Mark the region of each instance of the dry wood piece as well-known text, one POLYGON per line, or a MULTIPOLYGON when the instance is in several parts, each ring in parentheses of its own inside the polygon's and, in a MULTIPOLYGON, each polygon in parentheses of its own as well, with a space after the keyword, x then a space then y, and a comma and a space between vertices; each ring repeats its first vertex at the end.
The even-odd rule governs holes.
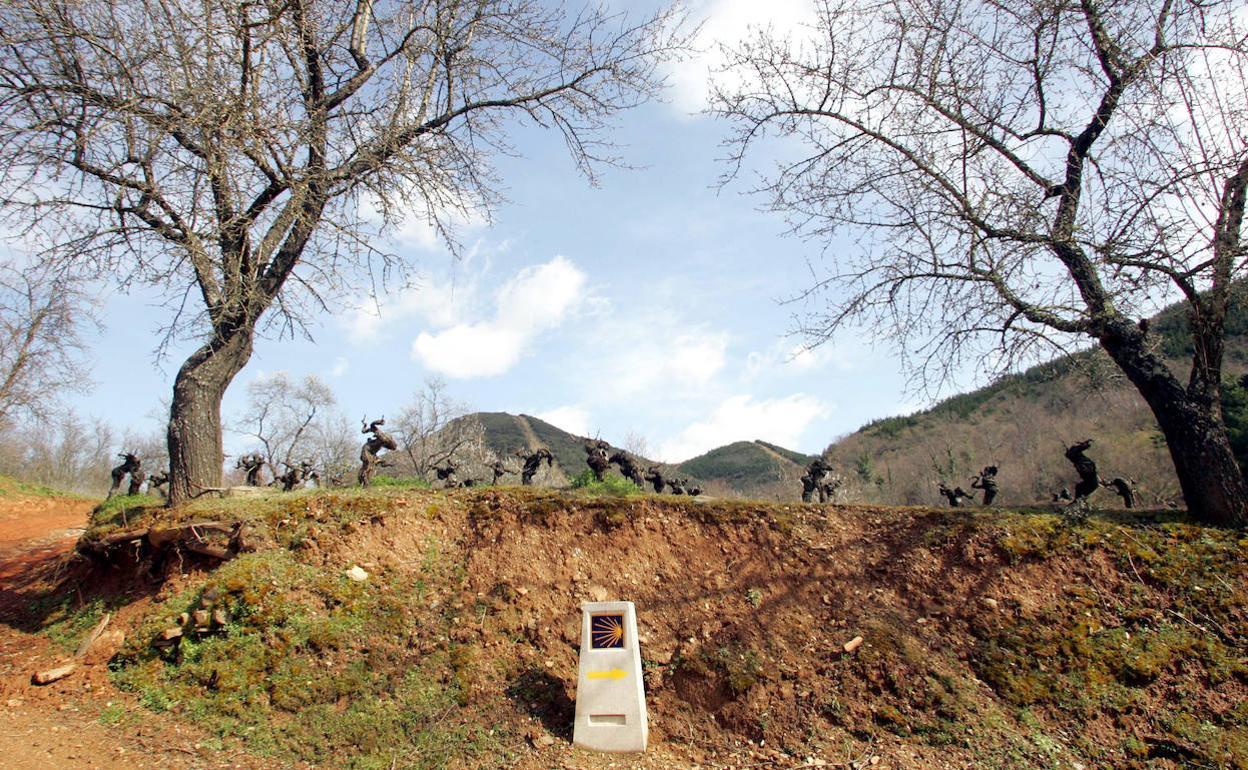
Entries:
POLYGON ((107 627, 111 619, 111 613, 106 613, 103 617, 81 643, 74 654, 75 658, 81 658, 87 653, 91 646, 103 632, 107 627))
POLYGON ((43 671, 37 672, 32 676, 32 683, 38 685, 45 685, 66 677, 76 669, 77 663, 69 663, 59 667, 43 671))
POLYGON ((86 547, 95 550, 104 550, 112 546, 142 539, 148 534, 148 530, 146 529, 132 530, 109 534, 86 544, 86 547))
MULTIPOLYGON (((199 521, 189 523, 132 530, 106 535, 96 540, 80 541, 76 549, 82 554, 107 560, 115 556, 120 546, 135 546, 159 553, 173 550, 188 551, 223 561, 231 559, 242 549, 242 534, 246 528, 241 522, 199 521)), ((254 536, 254 530, 247 534, 254 536)))
POLYGON ((856 636, 844 644, 843 649, 845 653, 851 653, 861 646, 864 640, 862 636, 856 636))

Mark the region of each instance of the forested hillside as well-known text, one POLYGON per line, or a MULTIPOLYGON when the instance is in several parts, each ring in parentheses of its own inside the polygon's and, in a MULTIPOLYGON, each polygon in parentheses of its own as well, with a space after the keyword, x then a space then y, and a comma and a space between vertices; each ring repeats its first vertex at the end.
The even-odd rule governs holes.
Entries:
POLYGON ((714 489, 765 499, 792 499, 798 496, 801 487, 798 480, 813 457, 761 441, 740 441, 715 449, 682 463, 677 467, 682 474, 714 484, 714 489))
MULTIPOLYGON (((1141 505, 1161 505, 1178 501, 1179 491, 1166 445, 1145 402, 1103 353, 1089 349, 1000 379, 987 387, 946 399, 929 409, 909 415, 876 420, 832 444, 826 450, 846 478, 848 499, 899 504, 938 502, 937 482, 969 488, 969 478, 987 464, 999 465, 1000 504, 1024 504, 1047 500, 1062 487, 1072 487, 1076 476, 1063 454, 1065 446, 1088 437, 1096 441, 1087 455, 1096 461, 1102 478, 1120 476, 1136 480, 1141 505)), ((1173 307, 1150 320, 1150 336, 1179 372, 1184 372, 1182 358, 1191 354, 1186 315, 1173 307)), ((1225 369, 1229 381, 1248 371, 1248 309, 1241 298, 1229 318, 1225 369)), ((1229 408, 1228 422, 1235 421, 1243 404, 1229 408)), ((1110 491, 1097 494, 1112 501, 1110 491)))

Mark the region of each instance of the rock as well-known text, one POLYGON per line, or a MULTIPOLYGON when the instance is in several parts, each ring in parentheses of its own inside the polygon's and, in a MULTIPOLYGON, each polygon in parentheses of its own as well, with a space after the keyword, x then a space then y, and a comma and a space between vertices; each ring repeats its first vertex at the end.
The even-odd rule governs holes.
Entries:
POLYGON ((349 579, 355 582, 363 582, 368 579, 369 575, 365 570, 358 566, 354 566, 348 570, 347 569, 346 575, 349 579))
POLYGON ((205 630, 209 627, 211 620, 211 615, 207 610, 201 609, 195 611, 193 614, 193 619, 196 630, 205 630))
POLYGON ((862 636, 857 636, 843 644, 844 653, 851 653, 861 646, 864 640, 862 636))
POLYGON ((38 672, 32 675, 32 683, 38 685, 45 685, 59 680, 71 674, 77 667, 77 663, 69 663, 58 667, 38 672))
POLYGON ((589 585, 586 589, 587 593, 593 601, 600 602, 608 601, 610 595, 608 589, 599 585, 589 585))
POLYGON ((255 528, 247 524, 243 524, 239 526, 234 538, 235 547, 238 552, 252 552, 256 550, 257 544, 255 534, 255 528))
POLYGON ((183 629, 180 627, 171 627, 163 630, 158 637, 161 641, 170 641, 183 637, 183 629))
POLYGON ((91 645, 83 657, 84 664, 97 665, 105 663, 113 657, 125 641, 125 633, 119 629, 110 629, 99 635, 91 645))
POLYGON ((75 653, 75 658, 80 658, 84 656, 104 631, 108 625, 111 619, 111 613, 105 613, 103 617, 87 635, 80 644, 75 653))
POLYGON ((543 735, 536 740, 536 745, 540 747, 546 747, 554 745, 556 742, 554 738, 548 735, 543 735))
POLYGON ((212 616, 212 623, 216 626, 225 626, 228 622, 228 616, 224 609, 218 608, 213 611, 212 616))
POLYGON ((984 605, 992 609, 996 609, 998 606, 998 600, 988 597, 984 597, 980 599, 984 605))

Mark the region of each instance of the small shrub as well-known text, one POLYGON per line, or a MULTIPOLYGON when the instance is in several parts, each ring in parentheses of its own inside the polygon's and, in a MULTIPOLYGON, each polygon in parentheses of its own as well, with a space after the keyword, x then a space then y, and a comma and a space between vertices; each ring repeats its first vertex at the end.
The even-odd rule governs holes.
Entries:
POLYGON ((591 469, 587 469, 572 480, 572 487, 593 494, 603 494, 621 496, 640 494, 642 490, 635 484, 629 480, 619 476, 608 475, 601 481, 596 480, 591 469))
POLYGON ((120 724, 126 716, 126 711, 123 705, 109 703, 101 711, 97 719, 101 724, 111 726, 120 724))

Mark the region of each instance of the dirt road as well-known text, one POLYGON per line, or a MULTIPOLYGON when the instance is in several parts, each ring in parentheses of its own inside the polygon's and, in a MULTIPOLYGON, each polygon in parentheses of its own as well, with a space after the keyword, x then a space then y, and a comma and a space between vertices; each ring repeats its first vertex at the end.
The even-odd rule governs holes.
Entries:
POLYGON ((25 497, 12 494, 0 496, 0 765, 10 770, 89 770, 157 769, 215 770, 229 768, 274 768, 280 764, 251 757, 236 747, 223 747, 206 735, 142 708, 131 695, 116 690, 107 678, 106 660, 87 658, 69 677, 41 688, 31 684, 31 673, 50 668, 68 660, 71 656, 41 633, 29 610, 34 605, 74 596, 75 585, 60 583, 66 561, 96 501, 76 498, 25 497))

